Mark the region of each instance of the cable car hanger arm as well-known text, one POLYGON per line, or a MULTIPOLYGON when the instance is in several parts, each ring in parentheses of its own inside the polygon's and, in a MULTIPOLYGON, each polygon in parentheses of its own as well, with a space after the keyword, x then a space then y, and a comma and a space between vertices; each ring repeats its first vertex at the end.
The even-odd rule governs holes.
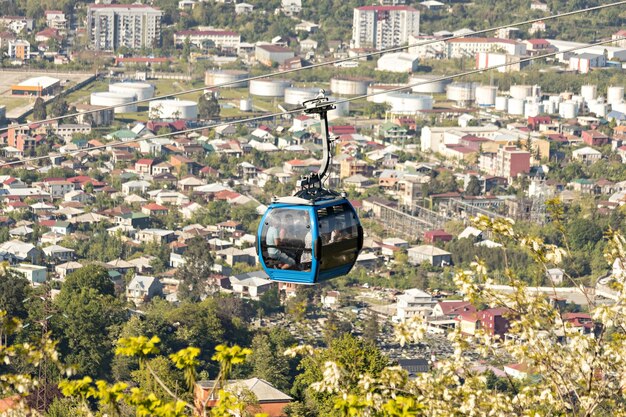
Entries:
POLYGON ((314 201, 318 198, 329 196, 338 196, 336 192, 324 189, 323 182, 329 174, 329 169, 331 157, 331 140, 328 123, 327 113, 336 108, 333 102, 330 102, 328 97, 325 96, 325 92, 322 88, 316 98, 309 100, 303 102, 304 114, 318 114, 320 118, 320 132, 322 136, 323 156, 320 168, 318 173, 312 173, 300 179, 297 184, 301 189, 295 195, 299 197, 314 201))

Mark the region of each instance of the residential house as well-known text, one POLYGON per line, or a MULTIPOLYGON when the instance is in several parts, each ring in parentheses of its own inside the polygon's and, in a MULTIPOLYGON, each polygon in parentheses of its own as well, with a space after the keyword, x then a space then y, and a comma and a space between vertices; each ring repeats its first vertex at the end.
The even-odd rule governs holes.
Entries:
POLYGON ((33 264, 37 264, 41 262, 42 252, 36 247, 34 245, 17 240, 11 240, 0 244, 0 253, 7 253, 11 255, 18 261, 27 261, 33 264))
POLYGON ((598 147, 610 144, 610 137, 601 132, 596 130, 588 130, 581 133, 581 137, 584 143, 590 146, 594 146, 598 147))
POLYGON ((134 180, 122 184, 122 191, 125 195, 136 194, 142 194, 146 192, 151 186, 151 182, 143 180, 134 180))
POLYGON ((357 191, 362 192, 373 185, 373 182, 371 178, 365 176, 360 174, 357 174, 343 179, 343 183, 344 187, 349 188, 353 188, 357 191))
POLYGON ((24 241, 29 240, 32 235, 33 231, 33 229, 25 225, 22 225, 15 228, 9 230, 9 235, 11 238, 23 240, 24 241))
POLYGON ((145 229, 137 232, 137 239, 141 242, 145 243, 149 243, 166 244, 176 240, 176 236, 174 232, 169 230, 159 229, 145 229))
POLYGON ((441 317, 449 318, 453 319, 463 313, 475 313, 476 309, 470 302, 461 300, 445 300, 437 303, 434 307, 432 313, 432 317, 443 318, 441 317))
POLYGON ((32 284, 41 284, 45 282, 47 277, 47 269, 45 266, 41 266, 30 264, 21 263, 17 266, 11 267, 12 270, 23 274, 26 279, 32 284))
POLYGON ((246 251, 232 247, 218 251, 217 251, 215 255, 217 259, 231 266, 233 266, 238 263, 246 264, 252 266, 256 264, 256 261, 254 257, 249 255, 246 251))
POLYGON ((559 285, 563 282, 564 276, 565 275, 563 270, 559 268, 551 268, 546 271, 546 274, 548 278, 554 285, 559 285))
POLYGON ((420 373, 425 373, 430 371, 430 365, 428 360, 421 358, 416 359, 398 359, 397 362, 400 367, 408 373, 409 378, 414 378, 420 373))
POLYGON ((66 180, 62 179, 50 179, 43 182, 44 190, 49 193, 52 198, 64 198, 65 194, 71 191, 75 190, 75 185, 66 180))
POLYGON ((133 302, 136 304, 141 304, 148 301, 154 297, 162 294, 162 286, 160 281, 156 278, 152 276, 135 275, 126 288, 126 296, 128 300, 133 302))
POLYGON ((142 175, 152 175, 152 168, 155 164, 155 160, 153 159, 139 159, 139 160, 135 162, 134 170, 137 174, 142 175))
POLYGON ((232 276, 229 278, 233 293, 244 297, 248 297, 254 299, 259 299, 260 296, 274 285, 276 285, 276 283, 270 280, 265 272, 261 270, 232 276))
POLYGON ((82 263, 72 261, 57 265, 56 265, 54 269, 59 278, 59 279, 63 280, 69 274, 74 272, 83 267, 82 263))
POLYGON ((435 304, 431 295, 417 288, 413 288, 405 291, 405 292, 397 297, 396 315, 393 317, 397 321, 403 321, 417 316, 423 318, 429 317, 435 304))
POLYGON ((338 291, 327 291, 326 294, 321 296, 321 302, 324 307, 329 308, 337 307, 339 304, 340 292, 338 291))
POLYGON ((448 242, 452 240, 453 236, 449 233, 445 232, 445 230, 439 229, 437 230, 429 230, 424 232, 424 242, 428 244, 433 244, 439 242, 448 242))
POLYGON ((602 153, 590 147, 586 147, 572 151, 572 157, 574 160, 578 160, 586 164, 591 164, 597 161, 602 158, 602 153))
POLYGON ((51 245, 42 249, 48 261, 52 263, 64 263, 70 261, 74 258, 75 252, 73 249, 66 248, 62 246, 58 245, 51 245))
MULTIPOLYGON (((508 330, 509 326, 509 321, 505 316, 509 310, 505 308, 492 308, 480 311, 471 316, 472 313, 464 313, 458 316, 461 320, 465 320, 465 317, 473 317, 478 321, 474 322, 477 324, 474 331, 480 328, 487 334, 491 336, 504 336, 508 330)), ((461 332, 468 334, 475 334, 473 333, 467 333, 463 331, 463 326, 461 326, 461 332)))
POLYGON ((72 202, 87 203, 91 202, 94 198, 91 194, 85 193, 84 191, 80 190, 74 190, 65 194, 64 198, 63 198, 65 202, 72 202))
POLYGON ((106 266, 109 271, 113 270, 118 272, 122 276, 126 275, 129 272, 135 270, 135 265, 125 260, 119 258, 114 260, 113 260, 106 263, 106 266))
POLYGON ((452 260, 451 257, 451 253, 430 245, 413 246, 407 250, 409 264, 418 265, 424 262, 427 262, 434 266, 438 266, 451 265, 452 260))
POLYGON ((151 216, 163 216, 167 215, 168 211, 169 211, 168 208, 159 204, 153 203, 149 203, 149 204, 142 206, 141 210, 143 214, 145 214, 151 216))
POLYGON ((532 374, 527 364, 521 363, 516 364, 512 364, 504 365, 503 369, 506 375, 519 380, 528 378, 532 374))
POLYGON ((142 212, 130 212, 128 213, 123 213, 115 216, 115 223, 118 225, 131 227, 137 229, 144 229, 150 226, 150 215, 142 212))
POLYGON ((243 228, 243 227, 242 223, 236 221, 230 220, 229 220, 217 224, 219 230, 221 230, 232 233, 243 228))
POLYGON ((187 176, 179 180, 177 184, 177 188, 183 192, 193 191, 194 188, 204 185, 206 185, 206 181, 200 179, 193 176, 187 176))
MULTIPOLYGON (((229 380, 224 383, 223 389, 237 395, 247 395, 246 398, 250 397, 249 392, 254 399, 254 404, 249 411, 253 414, 256 413, 262 413, 268 417, 281 417, 285 416, 285 409, 291 402, 292 398, 274 387, 266 381, 258 378, 252 378, 245 380, 229 380)), ((194 403, 197 409, 201 409, 204 405, 210 408, 217 404, 218 400, 218 390, 214 390, 216 381, 212 380, 201 380, 195 384, 194 393, 194 403)))

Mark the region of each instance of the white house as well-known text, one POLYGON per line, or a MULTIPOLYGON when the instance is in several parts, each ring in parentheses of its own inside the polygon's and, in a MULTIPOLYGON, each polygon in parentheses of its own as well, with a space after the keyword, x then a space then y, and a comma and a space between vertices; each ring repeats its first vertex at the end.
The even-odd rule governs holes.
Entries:
POLYGON ((416 288, 405 290, 404 294, 397 296, 397 307, 396 316, 393 318, 397 321, 402 321, 416 316, 425 318, 431 315, 432 310, 436 303, 433 300, 431 295, 423 291, 416 288))
POLYGON ((55 266, 55 271, 58 275, 61 280, 62 280, 69 274, 74 272, 84 266, 80 262, 71 261, 61 264, 55 266))
POLYGON ((597 161, 602 158, 602 153, 590 147, 586 147, 572 151, 572 158, 579 161, 589 164, 593 163, 597 161))
POLYGON ((162 286, 160 282, 157 278, 150 276, 136 275, 127 286, 126 293, 127 298, 137 304, 140 304, 149 300, 153 297, 160 294, 162 290, 162 286))
POLYGON ((451 253, 430 245, 422 245, 409 248, 407 251, 409 263, 416 265, 427 262, 434 266, 442 266, 451 264, 451 253))
POLYGON ((253 272, 245 273, 230 277, 230 282, 234 293, 244 297, 248 297, 253 299, 257 299, 265 292, 270 289, 272 285, 276 285, 273 281, 269 280, 267 274, 263 271, 255 271, 253 272))
POLYGON ((45 266, 41 266, 29 264, 24 264, 23 263, 15 267, 10 268, 17 272, 24 274, 25 278, 29 280, 33 284, 40 284, 45 282, 47 277, 47 269, 45 266))

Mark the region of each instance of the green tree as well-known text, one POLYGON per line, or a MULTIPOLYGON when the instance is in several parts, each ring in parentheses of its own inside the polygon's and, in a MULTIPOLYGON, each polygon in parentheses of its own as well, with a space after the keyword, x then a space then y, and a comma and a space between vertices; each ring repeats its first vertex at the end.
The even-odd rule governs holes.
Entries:
POLYGON ((200 96, 198 103, 198 115, 200 119, 209 119, 219 117, 221 109, 218 101, 214 94, 208 94, 208 98, 206 94, 200 96))
POLYGON ((176 276, 180 281, 179 289, 178 293, 181 300, 199 301, 203 296, 208 295, 209 290, 207 282, 214 262, 212 255, 207 249, 205 240, 201 238, 197 238, 190 241, 188 246, 183 255, 185 262, 176 272, 176 276))
POLYGON ((290 373, 289 359, 282 353, 286 347, 275 345, 267 334, 259 334, 254 337, 251 345, 252 353, 249 358, 252 369, 252 375, 265 380, 269 382, 277 388, 281 390, 287 390, 290 385, 289 373, 290 373))
POLYGON ((43 120, 47 118, 46 106, 45 105, 44 100, 40 97, 38 97, 35 101, 33 108, 33 118, 36 120, 43 120))
POLYGON ((21 274, 5 268, 3 267, 0 271, 0 311, 5 310, 11 317, 25 318, 27 315, 27 311, 24 302, 31 292, 29 281, 21 274))
MULTIPOLYGON (((119 325, 126 319, 122 303, 112 295, 108 294, 106 289, 102 292, 93 287, 84 286, 78 287, 62 286, 61 291, 55 301, 56 307, 60 313, 54 316, 53 326, 55 335, 59 335, 60 343, 60 349, 63 359, 66 364, 75 366, 79 374, 85 375, 104 376, 109 375, 111 361, 113 357, 113 346, 112 342, 115 326, 119 325)), ((99 283, 98 288, 106 288, 103 283, 99 283)))
POLYGON ((64 115, 68 112, 68 106, 67 101, 60 96, 57 96, 52 102, 50 106, 50 115, 53 117, 60 117, 64 115))
POLYGON ((482 188, 480 182, 476 176, 472 174, 469 181, 465 191, 467 195, 473 196, 477 196, 481 194, 482 188))
POLYGON ((365 321, 364 325, 363 334, 363 338, 368 341, 374 343, 379 340, 380 334, 380 328, 377 317, 376 318, 376 313, 371 313, 365 321))
POLYGON ((305 398, 312 408, 317 409, 320 415, 332 417, 342 415, 338 410, 334 409, 334 398, 332 394, 325 392, 318 392, 310 388, 312 384, 323 380, 324 364, 331 360, 346 371, 342 376, 342 384, 347 387, 356 388, 363 375, 368 375, 376 379, 385 367, 389 365, 388 360, 375 345, 356 338, 349 334, 345 334, 331 342, 330 346, 316 357, 304 357, 301 363, 302 372, 296 378, 292 393, 299 398, 305 398))
POLYGON ((594 246, 599 241, 602 239, 603 233, 602 228, 597 225, 592 219, 576 218, 568 223, 567 228, 567 234, 573 249, 582 249, 590 245, 594 246))

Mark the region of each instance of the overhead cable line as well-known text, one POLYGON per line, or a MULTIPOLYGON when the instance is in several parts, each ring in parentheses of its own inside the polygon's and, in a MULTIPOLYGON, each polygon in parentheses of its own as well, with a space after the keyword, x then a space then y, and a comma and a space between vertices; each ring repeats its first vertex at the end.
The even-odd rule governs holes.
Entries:
MULTIPOLYGON (((552 52, 522 59, 518 61, 495 65, 482 69, 477 69, 440 77, 416 83, 400 86, 385 90, 339 100, 332 102, 335 104, 347 103, 391 92, 402 91, 415 87, 443 81, 451 80, 496 69, 552 57, 559 55, 586 49, 593 47, 607 44, 626 39, 626 37, 621 37, 617 39, 606 40, 571 48, 565 50, 552 52)), ((292 110, 267 114, 233 121, 217 123, 205 126, 181 130, 181 131, 158 134, 149 138, 143 137, 125 141, 120 141, 99 146, 67 152, 57 156, 71 155, 83 152, 90 152, 101 149, 123 146, 131 143, 186 134, 229 125, 235 125, 254 122, 303 112, 305 107, 299 107, 292 110)), ((7 162, 0 165, 0 168, 12 165, 25 164, 35 161, 47 159, 51 156, 48 155, 7 162)))
MULTIPOLYGON (((159 100, 170 98, 206 90, 222 88, 256 80, 275 77, 326 66, 333 65, 403 50, 413 47, 421 47, 433 44, 486 33, 515 26, 522 26, 542 21, 552 20, 584 13, 591 12, 623 5, 626 5, 626 0, 622 0, 616 2, 580 9, 574 11, 561 13, 540 18, 531 19, 490 28, 474 31, 460 35, 453 35, 436 39, 426 40, 415 44, 398 46, 351 57, 317 63, 305 67, 289 69, 227 82, 184 90, 177 92, 115 105, 100 107, 102 108, 88 110, 81 112, 72 113, 32 122, 41 124, 66 118, 71 117, 96 113, 102 111, 159 100)), ((29 125, 31 123, 23 123, 0 128, 0 132, 6 131, 10 128, 17 128, 29 125)))

